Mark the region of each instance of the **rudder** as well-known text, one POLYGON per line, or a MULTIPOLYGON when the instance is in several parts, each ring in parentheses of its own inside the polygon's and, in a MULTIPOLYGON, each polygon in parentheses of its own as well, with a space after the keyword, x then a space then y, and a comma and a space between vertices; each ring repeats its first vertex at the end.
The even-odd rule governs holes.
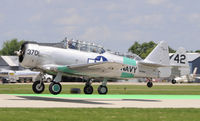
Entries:
POLYGON ((144 62, 151 63, 160 64, 158 65, 168 66, 170 65, 169 60, 169 53, 168 44, 166 42, 162 41, 153 49, 153 51, 145 58, 144 62))

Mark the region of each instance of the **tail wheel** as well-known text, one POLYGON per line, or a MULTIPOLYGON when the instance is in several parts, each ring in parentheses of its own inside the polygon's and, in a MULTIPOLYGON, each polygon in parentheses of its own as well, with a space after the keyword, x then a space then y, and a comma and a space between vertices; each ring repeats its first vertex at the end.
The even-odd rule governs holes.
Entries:
POLYGON ((150 80, 147 84, 147 87, 151 88, 152 86, 153 88, 153 84, 150 80))
POLYGON ((84 93, 87 94, 92 94, 93 92, 93 87, 89 85, 88 85, 84 87, 84 93))
POLYGON ((98 88, 98 93, 101 94, 107 94, 108 90, 107 86, 100 85, 98 88))
POLYGON ((57 95, 58 94, 62 91, 62 87, 60 83, 56 82, 52 82, 49 86, 49 90, 51 94, 57 95))
POLYGON ((39 81, 35 81, 32 86, 32 90, 36 93, 39 94, 43 92, 45 88, 45 87, 44 83, 39 81))

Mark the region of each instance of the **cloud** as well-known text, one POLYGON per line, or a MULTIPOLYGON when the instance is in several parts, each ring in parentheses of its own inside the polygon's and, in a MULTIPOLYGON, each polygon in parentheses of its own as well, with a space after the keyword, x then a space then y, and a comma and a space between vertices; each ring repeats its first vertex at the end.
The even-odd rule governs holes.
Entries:
POLYGON ((106 26, 95 26, 97 27, 92 27, 86 28, 85 32, 81 35, 81 39, 82 38, 86 40, 102 40, 104 41, 109 39, 111 35, 111 30, 106 26))
POLYGON ((56 22, 56 24, 69 25, 80 25, 86 23, 87 20, 84 18, 76 14, 77 15, 73 15, 66 17, 57 19, 56 22))
POLYGON ((4 15, 0 13, 0 23, 2 23, 4 21, 5 17, 4 15))
POLYGON ((200 14, 198 13, 191 13, 193 14, 185 15, 186 21, 187 19, 190 24, 195 26, 199 28, 200 26, 200 14))
POLYGON ((53 3, 55 1, 53 0, 45 0, 46 3, 49 4, 53 3))
POLYGON ((146 0, 146 3, 153 5, 159 5, 165 2, 167 0, 146 0))
POLYGON ((41 14, 37 14, 35 15, 34 15, 29 18, 29 22, 36 22, 41 21, 42 17, 42 15, 41 14))
POLYGON ((110 11, 115 11, 121 9, 121 7, 114 3, 111 3, 106 6, 104 6, 105 10, 110 11))
POLYGON ((68 8, 66 11, 67 14, 76 14, 77 13, 77 9, 75 8, 68 8))
POLYGON ((200 14, 198 13, 193 13, 187 16, 187 17, 190 22, 199 22, 200 20, 200 14))
POLYGON ((159 14, 153 14, 149 15, 137 16, 136 17, 128 19, 123 22, 125 24, 132 24, 139 25, 137 24, 142 25, 155 25, 162 24, 164 20, 164 19, 163 15, 159 14))

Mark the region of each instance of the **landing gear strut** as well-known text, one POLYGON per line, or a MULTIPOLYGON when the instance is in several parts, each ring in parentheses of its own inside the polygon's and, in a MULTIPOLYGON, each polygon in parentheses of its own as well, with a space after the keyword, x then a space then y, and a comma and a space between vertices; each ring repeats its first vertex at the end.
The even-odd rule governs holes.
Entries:
POLYGON ((37 81, 34 82, 32 86, 32 88, 33 92, 39 94, 43 92, 45 88, 44 81, 43 83, 43 79, 42 76, 43 78, 43 73, 40 73, 37 78, 37 81))
POLYGON ((44 81, 35 81, 32 86, 32 90, 36 93, 39 94, 43 92, 45 88, 45 86, 43 82, 44 81))
POLYGON ((101 94, 107 94, 108 90, 107 85, 106 87, 107 81, 105 78, 102 83, 103 84, 99 86, 98 89, 98 93, 101 94))
POLYGON ((148 80, 147 84, 147 88, 148 86, 149 88, 153 87, 152 79, 146 79, 148 80))
POLYGON ((84 88, 84 93, 87 94, 92 94, 93 92, 93 87, 91 86, 92 80, 87 80, 87 81, 84 88))

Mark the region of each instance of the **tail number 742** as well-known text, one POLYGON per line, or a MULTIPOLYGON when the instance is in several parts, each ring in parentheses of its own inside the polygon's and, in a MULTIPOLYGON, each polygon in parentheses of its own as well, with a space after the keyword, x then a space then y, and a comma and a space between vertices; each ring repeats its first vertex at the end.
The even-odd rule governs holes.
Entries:
POLYGON ((177 63, 185 64, 186 55, 182 54, 180 56, 178 53, 174 59, 174 61, 177 61, 177 63))

